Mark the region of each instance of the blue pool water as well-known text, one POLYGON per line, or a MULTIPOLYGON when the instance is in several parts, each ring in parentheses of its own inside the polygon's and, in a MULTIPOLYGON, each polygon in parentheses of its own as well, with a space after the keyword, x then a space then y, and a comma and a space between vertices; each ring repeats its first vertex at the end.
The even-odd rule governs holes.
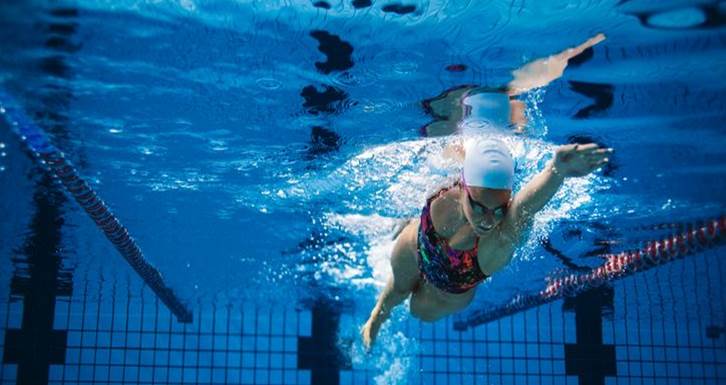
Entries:
MULTIPOLYGON (((487 132, 508 142, 517 161, 515 190, 545 166, 557 144, 590 140, 615 149, 609 166, 589 177, 569 180, 541 214, 509 267, 481 285, 469 311, 502 304, 515 295, 542 290, 545 277, 600 265, 604 254, 636 248, 683 225, 722 216, 726 207, 726 142, 724 138, 726 58, 723 3, 705 1, 543 1, 290 2, 278 1, 182 1, 161 3, 138 1, 101 2, 81 1, 5 4, 0 12, 0 86, 14 95, 124 224, 176 295, 192 308, 198 321, 211 313, 209 303, 281 309, 308 320, 314 302, 344 309, 335 345, 351 363, 341 374, 341 381, 387 383, 457 383, 448 374, 468 372, 448 366, 429 378, 423 369, 441 364, 419 357, 440 339, 448 344, 451 319, 422 327, 400 309, 371 359, 362 352, 356 334, 387 276, 391 234, 399 220, 417 215, 427 193, 460 169, 440 154, 457 136, 423 137, 420 128, 433 120, 420 103, 459 85, 498 87, 510 81, 512 69, 579 43, 601 31, 608 38, 570 63, 561 79, 522 96, 529 122, 521 135, 501 127, 487 132)), ((48 184, 13 131, 4 126, 0 133, 0 213, 1 297, 11 304, 13 276, 33 270, 21 266, 37 220, 33 215, 48 184)), ((59 238, 55 244, 64 278, 78 295, 104 304, 115 296, 106 282, 141 291, 137 277, 74 201, 57 197, 59 238)), ((717 248, 700 263, 662 273, 672 283, 670 276, 682 270, 689 272, 681 284, 689 291, 687 320, 724 326, 722 250, 717 248)), ((634 297, 648 300, 623 312, 619 297, 633 282, 618 285, 610 341, 625 331, 629 314, 661 314, 681 298, 651 287, 666 278, 652 274, 649 288, 634 297)), ((573 343, 572 317, 557 304, 545 307, 551 316, 541 329, 573 343)), ((683 376, 682 382, 725 380, 726 350, 723 335, 715 341, 714 375, 683 376)), ((474 344, 469 355, 486 354, 486 344, 474 344)), ((310 382, 306 371, 289 374, 298 382, 310 382)), ((74 299, 61 310, 72 314, 74 299)), ((549 378, 564 383, 576 377, 549 378)), ((269 376, 255 382, 276 383, 269 376)))

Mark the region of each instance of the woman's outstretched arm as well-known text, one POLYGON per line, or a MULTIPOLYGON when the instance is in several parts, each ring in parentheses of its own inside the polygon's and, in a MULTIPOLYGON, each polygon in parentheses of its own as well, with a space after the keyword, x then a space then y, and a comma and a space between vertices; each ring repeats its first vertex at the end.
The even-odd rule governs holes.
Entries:
POLYGON ((570 59, 580 54, 585 50, 606 39, 604 34, 600 33, 577 46, 569 48, 559 53, 543 58, 538 59, 528 63, 512 72, 514 78, 507 86, 509 96, 515 96, 521 94, 535 88, 546 86, 551 82, 561 77, 570 59))
POLYGON ((519 229, 527 227, 533 219, 535 213, 542 209, 556 193, 566 177, 574 177, 587 175, 609 161, 608 156, 612 153, 612 149, 602 148, 593 142, 588 144, 573 144, 561 146, 556 150, 554 159, 548 163, 545 169, 532 178, 514 197, 510 210, 512 214, 512 222, 519 229))

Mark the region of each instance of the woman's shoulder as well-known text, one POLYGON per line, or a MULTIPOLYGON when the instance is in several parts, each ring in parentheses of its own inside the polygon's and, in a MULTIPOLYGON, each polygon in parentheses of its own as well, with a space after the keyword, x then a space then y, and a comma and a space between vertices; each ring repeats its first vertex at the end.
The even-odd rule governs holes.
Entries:
POLYGON ((460 177, 450 177, 426 190, 425 196, 427 201, 437 198, 444 193, 452 189, 458 188, 460 181, 460 177))
POLYGON ((462 215, 459 201, 461 190, 457 184, 446 189, 442 189, 439 194, 433 196, 430 205, 430 212, 434 227, 440 235, 445 236, 450 232, 454 231, 458 227, 457 224, 461 221, 462 215))

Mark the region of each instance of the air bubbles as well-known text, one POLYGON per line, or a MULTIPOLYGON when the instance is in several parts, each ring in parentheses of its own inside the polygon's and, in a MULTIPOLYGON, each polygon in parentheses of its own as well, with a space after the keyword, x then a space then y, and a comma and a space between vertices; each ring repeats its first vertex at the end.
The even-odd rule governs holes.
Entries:
POLYGON ((0 143, 0 149, 4 149, 6 147, 5 143, 1 142, 0 143))
POLYGON ((153 152, 150 148, 146 147, 141 147, 140 149, 141 153, 145 155, 149 155, 153 154, 153 152))
POLYGON ((210 148, 212 151, 219 152, 228 150, 228 147, 226 142, 222 140, 211 140, 210 143, 210 148))
POLYGON ((378 68, 380 73, 391 73, 399 75, 408 75, 416 72, 419 67, 419 63, 423 62, 424 56, 417 52, 391 50, 382 52, 374 57, 373 60, 375 67, 378 68))
POLYGON ((361 109, 366 113, 382 114, 392 112, 399 111, 404 108, 402 103, 394 100, 383 99, 381 100, 365 100, 361 102, 361 109))
POLYGON ((349 99, 351 98, 347 98, 344 100, 336 104, 335 109, 337 113, 341 113, 345 111, 347 111, 353 108, 359 104, 359 102, 355 100, 349 99))
POLYGON ((7 155, 7 153, 3 151, 1 152, 0 153, 0 157, 6 157, 7 155))
POLYGON ((409 74, 416 72, 418 68, 418 64, 414 62, 408 61, 403 61, 405 62, 400 62, 393 65, 393 70, 395 73, 404 75, 409 74))
POLYGON ((4 107, 0 107, 0 114, 4 114, 6 111, 4 107))
POLYGON ((380 77, 378 73, 367 68, 363 68, 362 70, 355 69, 336 74, 333 78, 333 82, 338 85, 348 87, 362 87, 371 85, 377 82, 380 77))
POLYGON ((281 82, 273 78, 266 77, 264 78, 260 78, 255 81, 258 87, 268 90, 274 90, 278 89, 282 86, 281 82))
POLYGON ((112 128, 108 130, 109 133, 114 134, 118 134, 123 132, 123 130, 122 129, 112 128))
POLYGON ((539 138, 544 138, 548 132, 548 126, 541 108, 546 92, 544 88, 539 88, 534 90, 533 90, 526 93, 525 110, 525 115, 529 123, 525 129, 529 135, 539 138))

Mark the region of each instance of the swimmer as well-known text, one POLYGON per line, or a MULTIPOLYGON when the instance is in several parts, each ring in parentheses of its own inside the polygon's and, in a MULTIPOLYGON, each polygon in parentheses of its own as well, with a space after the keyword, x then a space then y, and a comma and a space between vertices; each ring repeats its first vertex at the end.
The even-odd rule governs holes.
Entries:
POLYGON ((440 190, 428 198, 419 218, 411 220, 396 237, 391 257, 392 273, 367 321, 360 331, 364 345, 369 350, 384 321, 388 319, 394 307, 410 297, 410 313, 422 321, 433 322, 468 307, 474 297, 476 285, 504 268, 510 261, 527 228, 532 224, 535 215, 555 194, 566 178, 585 176, 605 164, 612 150, 593 143, 564 145, 557 148, 553 158, 541 172, 533 177, 516 195, 512 195, 514 176, 514 161, 505 143, 492 139, 476 139, 463 149, 463 171, 456 182, 440 190))
POLYGON ((436 97, 422 101, 425 110, 434 117, 434 121, 427 124, 421 129, 424 136, 431 137, 449 135, 460 131, 460 125, 468 119, 476 124, 483 122, 500 127, 513 127, 516 132, 521 133, 527 122, 524 102, 516 98, 520 95, 533 89, 545 86, 562 76, 569 60, 602 41, 606 38, 604 34, 600 33, 587 40, 583 43, 575 47, 569 48, 559 53, 532 61, 512 72, 513 78, 506 86, 496 88, 468 85, 460 86, 450 89, 436 97))

